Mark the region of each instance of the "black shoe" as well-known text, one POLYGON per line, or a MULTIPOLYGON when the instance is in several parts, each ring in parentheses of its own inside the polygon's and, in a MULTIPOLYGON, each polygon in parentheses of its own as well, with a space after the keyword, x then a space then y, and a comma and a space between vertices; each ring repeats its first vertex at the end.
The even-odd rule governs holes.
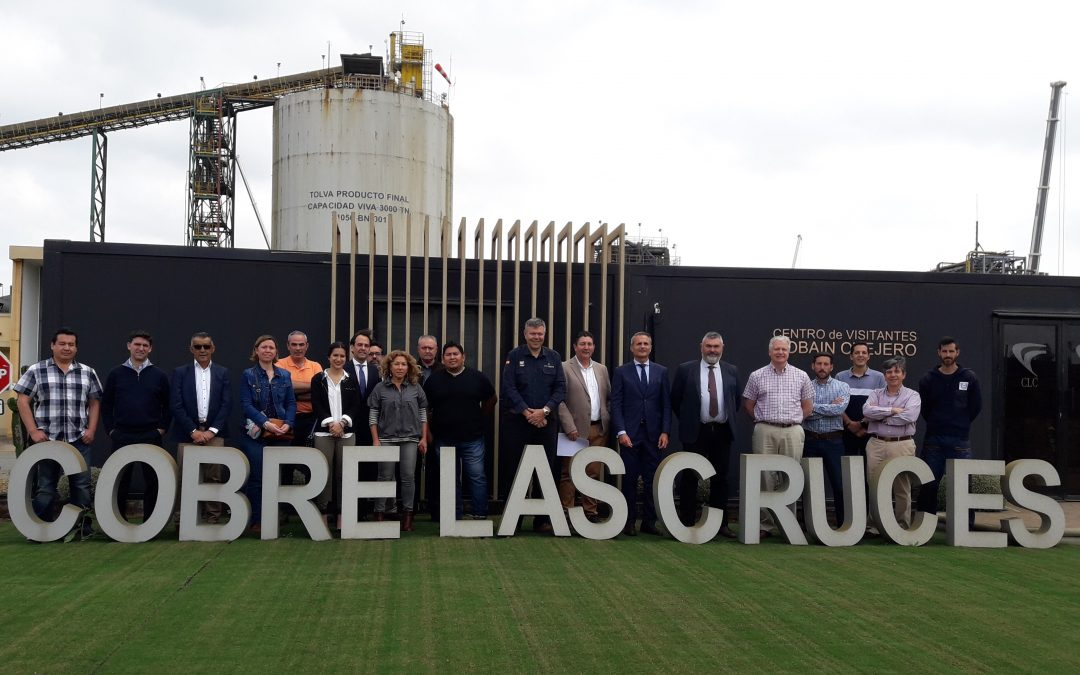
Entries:
POLYGON ((642 533, 649 534, 657 536, 662 536, 662 534, 656 527, 655 523, 642 523, 640 530, 642 533))
POLYGON ((625 526, 622 532, 623 535, 630 536, 632 537, 637 535, 637 531, 632 523, 625 526))
POLYGON ((725 525, 718 530, 718 534, 723 537, 729 539, 735 539, 737 536, 729 527, 725 525))

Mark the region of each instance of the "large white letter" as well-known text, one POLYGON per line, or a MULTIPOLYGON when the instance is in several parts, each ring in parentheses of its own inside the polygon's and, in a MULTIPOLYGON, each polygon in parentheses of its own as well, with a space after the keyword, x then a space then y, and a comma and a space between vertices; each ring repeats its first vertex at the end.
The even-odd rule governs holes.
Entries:
POLYGON ((394 521, 378 522, 358 522, 358 501, 363 498, 395 498, 397 481, 358 481, 359 467, 360 462, 400 462, 400 451, 399 446, 381 446, 347 446, 343 447, 342 492, 342 520, 341 539, 400 539, 400 524, 394 521))
POLYGON ((65 537, 75 526, 82 509, 74 504, 66 504, 55 521, 47 522, 40 519, 34 512, 31 504, 33 489, 28 483, 34 465, 43 460, 53 460, 60 464, 62 471, 69 476, 88 471, 87 464, 80 452, 68 443, 57 441, 46 441, 29 447, 17 458, 10 474, 8 508, 12 522, 20 533, 33 541, 44 542, 54 541, 65 537))
POLYGON ((125 543, 139 543, 147 541, 158 535, 169 521, 176 501, 177 477, 177 466, 175 460, 159 446, 139 443, 125 446, 114 452, 105 463, 99 475, 94 502, 95 514, 102 531, 113 540, 125 543), (117 503, 118 479, 123 470, 129 465, 136 462, 144 462, 156 475, 158 483, 158 492, 151 516, 147 518, 145 513, 143 524, 131 524, 125 520, 117 503))
POLYGON ((617 487, 589 477, 586 472, 587 465, 593 462, 602 462, 614 476, 625 474, 625 465, 620 455, 609 447, 588 447, 577 452, 571 461, 570 472, 571 479, 576 489, 584 495, 608 504, 611 508, 611 515, 606 521, 595 523, 588 521, 581 506, 571 507, 568 511, 570 522, 576 532, 585 538, 596 540, 611 539, 617 536, 626 525, 628 510, 625 498, 617 487))
POLYGON ((473 538, 492 537, 494 532, 494 524, 492 520, 472 521, 460 521, 456 519, 456 511, 457 491, 462 487, 458 485, 456 466, 456 446, 441 446, 439 450, 439 464, 440 502, 439 506, 440 526, 440 537, 469 537, 473 538))
POLYGON ((539 445, 527 445, 524 450, 505 507, 498 531, 499 536, 512 536, 516 531, 518 522, 523 515, 547 515, 550 519, 556 536, 570 536, 570 530, 563 513, 558 493, 543 446, 539 445), (534 473, 538 480, 541 497, 530 499, 526 497, 534 473))
POLYGON ((710 461, 698 453, 686 452, 676 452, 665 458, 659 465, 652 484, 654 505, 661 520, 668 532, 677 540, 684 543, 701 544, 711 541, 716 535, 723 523, 723 510, 705 505, 700 520, 693 526, 682 525, 674 500, 674 484, 679 472, 685 470, 694 471, 702 480, 707 480, 715 475, 715 470, 710 461))
POLYGON ((985 475, 1002 476, 1005 471, 1004 461, 997 460, 947 459, 945 471, 948 477, 946 500, 946 517, 947 543, 952 546, 987 548, 1005 548, 1009 540, 1004 532, 972 532, 968 526, 968 511, 979 508, 1000 511, 1004 509, 1004 497, 999 494, 973 494, 969 492, 970 475, 985 475))
POLYGON ((742 502, 739 515, 740 523, 739 541, 745 544, 758 544, 760 536, 760 509, 767 509, 771 511, 775 520, 782 532, 791 544, 806 545, 807 541, 790 506, 796 502, 803 490, 804 478, 799 462, 792 457, 772 454, 741 454, 740 459, 740 474, 742 502), (787 476, 787 485, 783 490, 767 493, 761 491, 761 474, 765 471, 781 472, 787 476))
POLYGON ((249 460, 240 450, 230 447, 187 445, 183 457, 179 540, 184 541, 232 541, 243 535, 249 523, 251 512, 249 501, 241 491, 247 479, 249 471, 249 460), (230 511, 229 521, 222 524, 204 524, 198 522, 198 505, 202 502, 223 502, 230 511), (203 464, 221 464, 228 470, 228 480, 223 483, 203 483, 200 479, 203 464))
MULTIPOLYGON (((317 507, 313 502, 322 492, 329 477, 329 464, 321 451, 314 448, 295 446, 272 446, 264 448, 263 465, 263 484, 262 505, 263 513, 277 514, 279 504, 289 504, 293 506, 312 539, 316 541, 331 540, 331 534, 317 507), (310 472, 310 480, 304 485, 280 486, 281 465, 306 465, 310 472)), ((278 535, 278 518, 265 518, 260 537, 264 540, 276 539, 278 535)))
POLYGON ((914 456, 899 456, 888 460, 882 464, 877 474, 871 477, 870 485, 871 495, 870 509, 872 518, 879 526, 883 534, 897 545, 921 546, 931 539, 937 526, 938 518, 936 514, 929 514, 916 510, 912 511, 912 529, 905 530, 897 521, 893 510, 892 495, 894 481, 902 473, 907 472, 912 473, 923 486, 934 480, 933 473, 923 460, 914 456))
POLYGON ((1020 518, 1004 520, 1005 527, 1011 540, 1024 547, 1033 548, 1052 548, 1060 542, 1065 530, 1065 518, 1061 504, 1052 498, 1029 490, 1023 483, 1028 476, 1034 476, 1038 482, 1048 487, 1061 485, 1060 478, 1055 468, 1046 461, 1034 459, 1021 459, 1009 463, 1005 469, 1005 476, 1001 481, 1002 489, 1007 499, 1019 507, 1028 509, 1040 515, 1040 527, 1034 531, 1029 531, 1020 518))
MULTIPOLYGON (((866 510, 865 467, 863 457, 847 456, 841 459, 845 520, 835 531, 828 525, 825 492, 825 481, 822 458, 817 457, 801 459, 805 480, 803 499, 804 518, 808 532, 813 539, 827 546, 851 546, 857 544, 864 535, 867 523, 866 510)), ((834 494, 834 501, 841 497, 834 494)))

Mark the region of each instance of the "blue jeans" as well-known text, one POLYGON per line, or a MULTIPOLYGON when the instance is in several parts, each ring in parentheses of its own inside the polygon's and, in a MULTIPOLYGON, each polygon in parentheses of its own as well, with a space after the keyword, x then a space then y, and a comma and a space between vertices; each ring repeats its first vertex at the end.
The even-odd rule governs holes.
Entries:
POLYGON ((293 440, 273 440, 253 439, 245 433, 241 439, 241 448, 249 462, 249 475, 244 487, 244 491, 249 500, 251 509, 251 524, 261 524, 262 512, 262 503, 263 453, 266 446, 281 446, 292 445, 293 440))
POLYGON ((845 453, 845 448, 842 438, 828 439, 814 439, 807 435, 804 441, 803 458, 816 457, 822 458, 826 475, 832 491, 837 526, 843 526, 845 514, 844 494, 843 490, 841 460, 845 453))
POLYGON ((436 442, 435 457, 439 461, 441 447, 455 446, 456 450, 455 482, 456 486, 456 517, 459 521, 463 515, 463 500, 464 486, 462 482, 463 472, 469 483, 473 516, 486 518, 488 514, 488 489, 484 466, 485 452, 484 438, 480 438, 470 441, 460 441, 456 442, 441 440, 436 442))
MULTIPOLYGON (((53 506, 59 497, 57 486, 60 475, 60 466, 53 461, 38 462, 37 469, 38 476, 36 489, 32 502, 33 510, 38 517, 44 520, 51 520, 52 516, 53 506)), ((89 471, 69 475, 69 481, 70 503, 83 508, 90 508, 92 503, 90 491, 91 485, 91 475, 89 471)), ((92 459, 90 446, 80 440, 69 443, 81 453, 89 469, 92 459)))
MULTIPOLYGON (((917 506, 919 510, 930 513, 937 513, 939 481, 944 476, 946 459, 971 459, 970 439, 951 436, 929 435, 924 438, 922 458, 932 470, 934 477, 933 483, 922 486, 917 506)), ((969 526, 974 524, 974 513, 969 511, 969 526)))

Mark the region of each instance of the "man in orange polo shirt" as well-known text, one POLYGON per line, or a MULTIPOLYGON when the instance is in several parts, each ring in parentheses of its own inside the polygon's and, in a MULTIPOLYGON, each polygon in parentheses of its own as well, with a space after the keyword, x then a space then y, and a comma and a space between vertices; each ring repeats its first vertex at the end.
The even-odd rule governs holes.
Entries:
POLYGON ((296 423, 294 427, 295 445, 307 445, 315 422, 312 408, 311 381, 314 375, 323 371, 323 367, 317 362, 305 358, 309 346, 308 337, 301 331, 294 331, 288 334, 287 343, 289 356, 278 360, 275 365, 287 370, 291 375, 296 401, 296 423))

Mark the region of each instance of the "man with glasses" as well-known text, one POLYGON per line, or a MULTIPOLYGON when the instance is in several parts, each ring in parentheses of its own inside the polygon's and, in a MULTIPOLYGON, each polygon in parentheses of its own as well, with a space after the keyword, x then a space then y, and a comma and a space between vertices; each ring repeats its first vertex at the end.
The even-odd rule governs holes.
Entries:
MULTIPOLYGON (((223 446, 232 405, 230 379, 227 368, 211 362, 216 346, 207 332, 197 332, 191 337, 189 350, 195 360, 176 369, 171 381, 170 397, 174 434, 178 440, 177 453, 178 462, 182 472, 184 448, 190 445, 223 446)), ((201 504, 201 515, 204 521, 211 524, 219 523, 223 513, 223 505, 219 501, 201 504)), ((206 483, 223 483, 222 465, 202 465, 201 480, 206 483)))

